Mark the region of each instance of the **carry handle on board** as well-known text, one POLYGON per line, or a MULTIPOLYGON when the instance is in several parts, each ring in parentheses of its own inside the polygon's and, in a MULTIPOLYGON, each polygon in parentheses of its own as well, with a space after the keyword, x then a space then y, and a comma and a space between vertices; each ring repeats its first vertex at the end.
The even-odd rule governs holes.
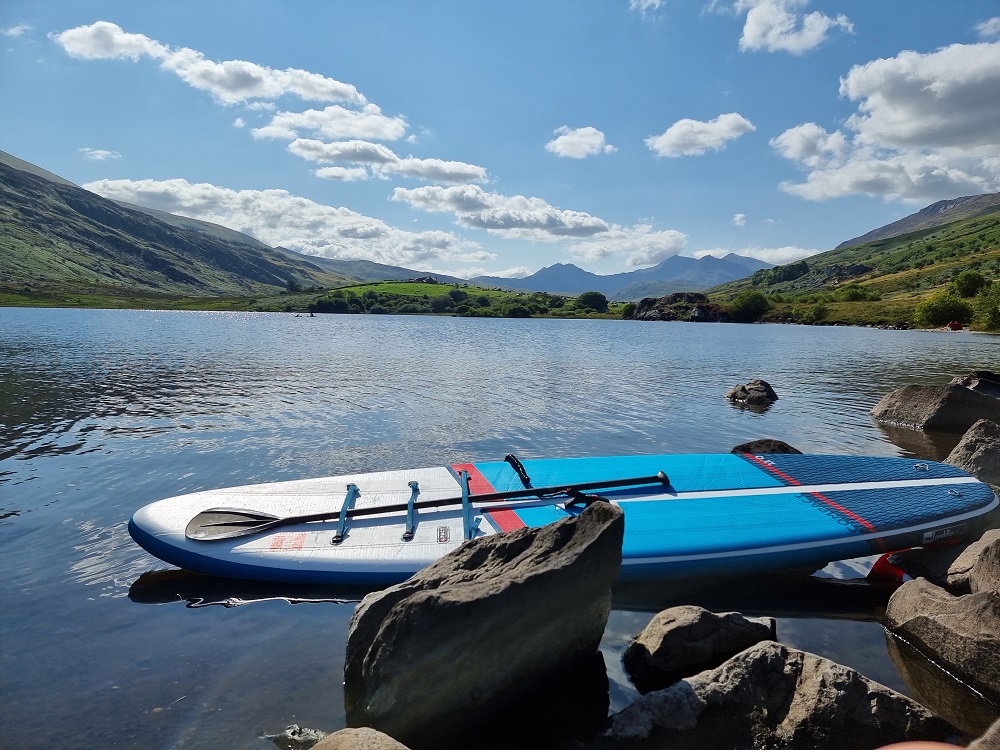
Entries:
MULTIPOLYGON (((463 498, 459 496, 408 503, 360 508, 344 508, 340 511, 330 511, 296 516, 278 517, 257 511, 223 508, 212 508, 201 512, 191 519, 185 530, 186 538, 197 541, 212 541, 252 535, 283 526, 319 521, 340 520, 343 512, 345 518, 350 518, 408 511, 412 508, 423 509, 462 504, 463 498)), ((478 504, 517 499, 547 499, 567 496, 571 498, 590 490, 657 484, 667 486, 671 481, 661 470, 657 475, 590 482, 567 484, 548 487, 468 495, 468 502, 478 504)))

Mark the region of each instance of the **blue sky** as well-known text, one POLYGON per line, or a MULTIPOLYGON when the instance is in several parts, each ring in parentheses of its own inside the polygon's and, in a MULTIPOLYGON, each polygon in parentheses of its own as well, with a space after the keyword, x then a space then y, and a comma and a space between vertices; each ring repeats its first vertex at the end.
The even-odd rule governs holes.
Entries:
POLYGON ((555 263, 572 263, 596 273, 615 273, 653 265, 674 254, 697 256, 735 252, 780 264, 809 256, 943 199, 1000 191, 1000 4, 992 0, 540 0, 499 3, 450 1, 190 0, 6 0, 0 6, 0 148, 106 196, 230 226, 270 244, 332 257, 356 258, 467 277, 484 274, 518 277, 555 263))

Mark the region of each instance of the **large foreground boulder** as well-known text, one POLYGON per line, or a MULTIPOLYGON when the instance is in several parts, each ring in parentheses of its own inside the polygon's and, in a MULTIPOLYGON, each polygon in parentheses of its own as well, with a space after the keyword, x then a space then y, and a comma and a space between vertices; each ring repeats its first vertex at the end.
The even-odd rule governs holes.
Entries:
POLYGON ((885 396, 871 411, 871 416, 878 421, 887 424, 921 430, 963 433, 979 420, 984 419, 1000 422, 1000 400, 959 385, 933 386, 918 385, 907 385, 885 396))
POLYGON ((943 668, 977 690, 993 702, 1000 703, 1000 688, 995 679, 1000 673, 1000 592, 984 591, 957 597, 919 577, 902 585, 892 596, 887 606, 886 625, 891 631, 934 660, 943 668))
POLYGON ((610 728, 588 746, 594 750, 667 748, 678 750, 717 748, 806 748, 813 750, 866 750, 905 740, 949 740, 958 734, 951 726, 911 699, 871 681, 855 671, 822 658, 768 640, 742 652, 715 670, 704 672, 647 695, 611 718, 610 728))
POLYGON ((775 622, 773 618, 747 618, 736 612, 714 613, 701 607, 684 605, 670 608, 655 615, 646 628, 631 641, 623 653, 622 662, 632 682, 642 694, 666 687, 681 678, 717 667, 733 656, 758 642, 775 639, 775 622))
POLYGON ((958 444, 944 461, 964 470, 986 483, 1000 487, 1000 424, 986 419, 979 419, 967 430, 958 444))
MULTIPOLYGON (((356 610, 350 626, 345 663, 345 700, 349 726, 371 726, 416 749, 468 746, 473 735, 489 741, 505 723, 494 718, 554 675, 589 668, 597 658, 603 678, 603 700, 595 707, 597 726, 606 718, 608 702, 606 673, 598 649, 610 612, 612 584, 620 568, 624 521, 621 508, 597 501, 577 516, 537 528, 526 528, 469 542, 404 582, 366 597, 356 610)), ((579 705, 571 719, 584 725, 590 716, 581 716, 579 705)), ((580 699, 581 695, 565 689, 564 694, 580 699)))

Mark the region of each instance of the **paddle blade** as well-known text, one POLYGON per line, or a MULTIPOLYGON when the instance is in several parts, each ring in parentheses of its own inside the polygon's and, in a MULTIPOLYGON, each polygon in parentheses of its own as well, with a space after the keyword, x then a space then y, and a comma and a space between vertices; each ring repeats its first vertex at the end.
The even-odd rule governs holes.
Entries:
POLYGON ((199 513, 191 519, 185 530, 185 536, 190 539, 201 541, 237 537, 259 532, 271 526, 274 521, 280 520, 278 517, 256 511, 220 508, 212 508, 199 513))

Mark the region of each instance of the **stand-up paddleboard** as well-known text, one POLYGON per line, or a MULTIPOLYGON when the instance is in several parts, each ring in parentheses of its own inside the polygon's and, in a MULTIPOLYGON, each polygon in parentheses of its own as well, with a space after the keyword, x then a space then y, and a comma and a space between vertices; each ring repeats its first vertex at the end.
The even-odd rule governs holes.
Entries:
POLYGON ((579 513, 595 493, 621 507, 626 515, 621 579, 715 576, 824 565, 832 561, 973 537, 1000 523, 1000 502, 989 486, 948 464, 902 458, 804 455, 674 454, 486 462, 271 483, 199 492, 153 502, 136 512, 128 526, 133 539, 151 554, 171 564, 204 574, 276 581, 357 584, 387 584, 403 580, 469 539, 545 524, 579 513))

